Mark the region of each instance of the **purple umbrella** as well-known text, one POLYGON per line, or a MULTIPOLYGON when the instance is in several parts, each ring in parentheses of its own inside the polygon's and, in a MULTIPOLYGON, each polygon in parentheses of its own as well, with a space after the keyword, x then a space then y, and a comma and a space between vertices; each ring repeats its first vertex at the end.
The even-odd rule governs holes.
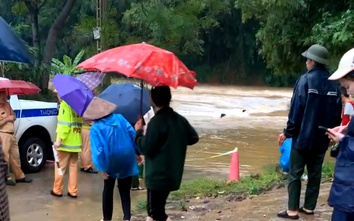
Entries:
POLYGON ((77 114, 81 117, 89 104, 94 97, 93 92, 83 83, 73 76, 61 74, 56 74, 52 80, 52 82, 60 98, 66 102, 77 114))
POLYGON ((85 84, 86 86, 92 90, 98 86, 103 80, 105 76, 105 74, 100 72, 84 72, 86 73, 79 74, 76 78, 85 84))

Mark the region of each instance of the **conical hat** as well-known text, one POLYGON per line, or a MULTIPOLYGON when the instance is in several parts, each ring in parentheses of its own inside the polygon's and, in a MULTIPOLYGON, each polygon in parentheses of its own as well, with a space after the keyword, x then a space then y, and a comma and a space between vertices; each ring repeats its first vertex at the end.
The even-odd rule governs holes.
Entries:
POLYGON ((83 117, 84 119, 95 120, 102 118, 114 112, 117 107, 116 105, 110 102, 100 98, 96 97, 95 96, 88 106, 83 115, 83 117))

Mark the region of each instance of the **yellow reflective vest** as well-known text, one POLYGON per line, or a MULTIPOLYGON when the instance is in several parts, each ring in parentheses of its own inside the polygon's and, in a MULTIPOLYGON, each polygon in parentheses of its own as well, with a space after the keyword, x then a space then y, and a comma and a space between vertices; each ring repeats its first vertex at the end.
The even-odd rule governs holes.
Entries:
POLYGON ((62 141, 61 146, 57 149, 65 152, 81 152, 82 146, 82 137, 81 133, 82 123, 82 118, 79 117, 65 101, 61 101, 58 114, 58 120, 56 132, 57 134, 57 140, 59 137, 62 141))

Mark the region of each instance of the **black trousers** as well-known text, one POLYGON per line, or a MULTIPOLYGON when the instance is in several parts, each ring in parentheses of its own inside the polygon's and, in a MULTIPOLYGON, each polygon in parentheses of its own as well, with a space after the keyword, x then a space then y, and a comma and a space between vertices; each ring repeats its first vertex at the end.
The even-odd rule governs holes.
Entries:
POLYGON ((301 188, 301 177, 303 174, 305 166, 307 167, 308 175, 308 179, 306 191, 305 193, 304 208, 310 210, 314 210, 316 206, 318 195, 319 195, 321 179, 322 171, 322 166, 325 156, 325 152, 318 152, 311 150, 300 150, 292 148, 290 156, 290 165, 289 176, 288 193, 289 197, 288 202, 288 210, 298 210, 300 206, 299 204, 300 200, 301 188))
MULTIPOLYGON (((119 193, 120 193, 121 202, 124 216, 123 220, 130 220, 131 218, 131 204, 130 191, 132 183, 132 177, 126 177, 128 178, 121 179, 117 179, 119 193)), ((102 195, 103 217, 104 220, 112 220, 113 210, 113 196, 115 184, 115 179, 110 177, 106 180, 104 180, 104 187, 102 195)))
POLYGON ((166 221, 168 217, 166 213, 165 214, 165 209, 166 201, 169 195, 170 191, 161 191, 148 189, 147 192, 147 207, 149 217, 150 217, 155 221, 166 221))

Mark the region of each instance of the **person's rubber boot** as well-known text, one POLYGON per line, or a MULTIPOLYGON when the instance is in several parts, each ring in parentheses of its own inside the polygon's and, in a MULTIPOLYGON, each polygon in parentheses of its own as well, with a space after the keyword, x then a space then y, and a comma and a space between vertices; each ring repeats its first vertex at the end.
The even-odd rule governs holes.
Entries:
POLYGON ((150 217, 148 217, 147 216, 146 221, 152 221, 154 220, 150 217))

